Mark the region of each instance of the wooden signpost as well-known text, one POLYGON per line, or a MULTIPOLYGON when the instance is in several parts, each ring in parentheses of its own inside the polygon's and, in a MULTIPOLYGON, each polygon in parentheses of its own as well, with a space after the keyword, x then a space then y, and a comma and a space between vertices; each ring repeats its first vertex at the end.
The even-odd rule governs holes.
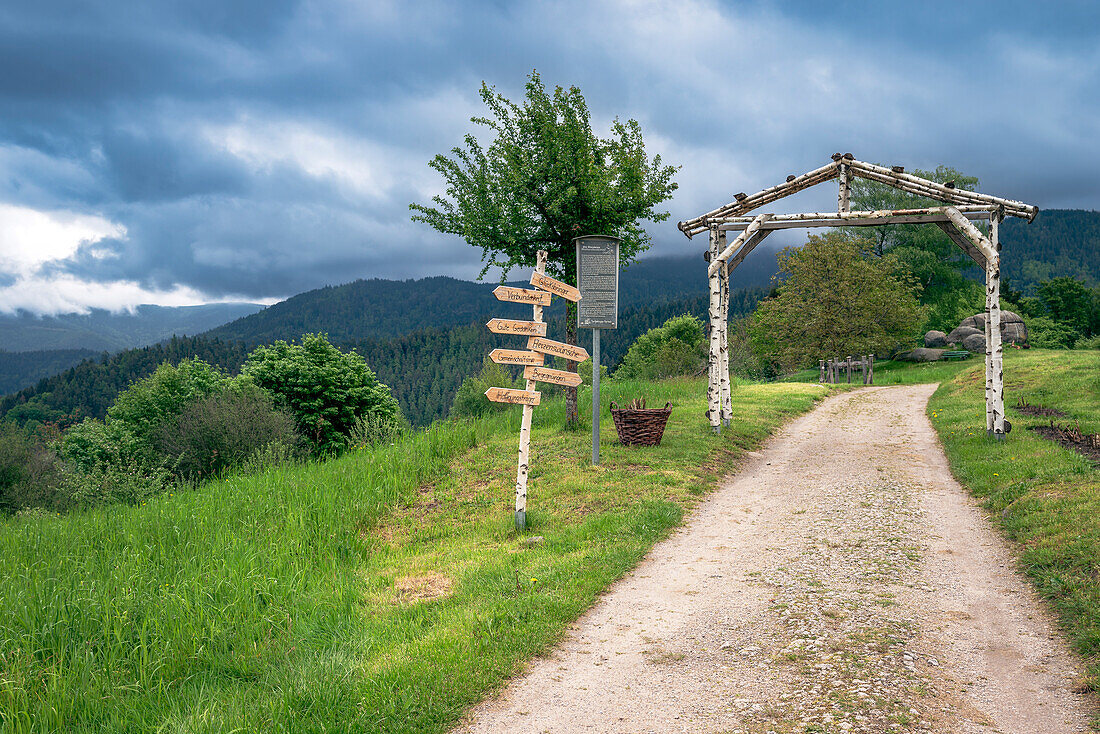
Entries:
POLYGON ((499 285, 493 292, 499 301, 529 303, 533 305, 533 320, 527 321, 494 318, 486 324, 493 333, 525 335, 529 337, 527 350, 495 349, 489 355, 495 363, 524 365, 525 390, 496 387, 489 388, 484 395, 492 402, 523 405, 520 435, 516 487, 515 522, 517 530, 522 531, 526 526, 526 506, 529 465, 530 434, 534 407, 540 404, 541 393, 535 390, 538 382, 543 382, 576 387, 581 384, 582 378, 575 373, 542 367, 546 353, 579 362, 588 359, 588 352, 582 348, 544 338, 548 329, 542 318, 543 306, 549 306, 553 294, 575 301, 581 297, 576 288, 545 275, 545 269, 548 253, 542 249, 537 255, 536 268, 530 282, 541 290, 531 290, 499 285))
POLYGON ((527 406, 534 406, 539 405, 541 398, 541 392, 495 387, 491 387, 485 393, 489 400, 493 402, 513 404, 521 404, 527 406))
POLYGON ((494 349, 489 355, 491 360, 496 363, 501 364, 532 365, 540 365, 544 364, 545 357, 542 353, 530 351, 502 349, 494 349))
POLYGON ((576 387, 583 383, 583 379, 579 374, 572 372, 536 366, 525 367, 524 374, 525 379, 562 385, 567 386, 576 387))
POLYGON ((550 306, 552 295, 550 292, 518 288, 503 285, 497 287, 493 292, 498 300, 508 302, 523 303, 527 303, 540 306, 550 306))
POLYGON ((547 326, 545 323, 532 321, 512 320, 496 318, 489 320, 486 325, 491 332, 499 334, 514 334, 532 336, 545 336, 547 332, 547 326))
POLYGON ((571 361, 582 362, 588 359, 589 355, 585 348, 540 337, 532 337, 528 340, 527 349, 564 358, 571 361))

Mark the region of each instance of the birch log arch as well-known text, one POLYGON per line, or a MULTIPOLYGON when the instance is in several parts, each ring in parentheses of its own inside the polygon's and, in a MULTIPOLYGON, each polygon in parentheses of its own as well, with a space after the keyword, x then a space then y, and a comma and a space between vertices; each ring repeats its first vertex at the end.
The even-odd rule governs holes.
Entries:
POLYGON ((1003 381, 1003 353, 1000 328, 1000 259, 999 222, 1009 215, 1033 221, 1039 208, 1021 202, 956 188, 952 183, 942 184, 906 173, 901 165, 888 168, 856 160, 851 153, 836 153, 829 164, 799 176, 788 176, 786 182, 751 195, 737 194, 734 201, 690 220, 678 222, 678 228, 689 238, 707 231, 711 242, 707 253, 710 298, 709 317, 708 406, 707 416, 715 433, 732 420, 727 339, 729 275, 769 233, 779 229, 926 223, 935 224, 986 273, 986 434, 1003 440, 1005 433, 1003 381), (943 206, 900 210, 850 211, 850 183, 853 176, 882 183, 912 194, 942 202, 943 206), (839 179, 837 211, 778 215, 766 213, 748 217, 749 212, 802 190, 833 179, 839 179), (989 222, 988 237, 972 223, 984 220, 989 222), (727 246, 726 239, 730 231, 739 233, 727 246))

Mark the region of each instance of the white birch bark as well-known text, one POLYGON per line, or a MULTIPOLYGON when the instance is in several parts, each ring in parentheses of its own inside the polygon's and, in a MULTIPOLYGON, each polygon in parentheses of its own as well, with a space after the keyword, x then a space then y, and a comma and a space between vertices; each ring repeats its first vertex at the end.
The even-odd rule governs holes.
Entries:
MULTIPOLYGON (((720 309, 721 289, 718 270, 711 266, 708 270, 709 288, 709 313, 708 402, 708 416, 712 429, 718 434, 721 430, 720 351, 721 337, 720 309)), ((713 227, 710 232, 710 249, 712 266, 721 250, 722 233, 713 227)))
MULTIPOLYGON (((534 406, 529 405, 523 405, 522 412, 517 469, 515 508, 515 523, 517 530, 522 531, 526 526, 526 511, 530 453, 530 437, 534 406)), ((547 251, 541 250, 537 254, 535 273, 544 273, 548 255, 547 251)), ((533 321, 537 323, 543 323, 542 313, 543 306, 536 303, 533 307, 533 321)), ((536 390, 537 384, 534 380, 527 380, 525 390, 530 391, 536 390)))
POLYGON ((850 174, 849 167, 844 163, 839 164, 839 169, 838 210, 839 213, 847 213, 850 209, 850 174))
MULTIPOLYGON (((720 319, 721 323, 720 338, 719 382, 720 390, 721 416, 723 425, 728 427, 732 420, 732 388, 729 369, 728 327, 729 281, 729 268, 724 265, 719 274, 721 288, 720 311, 720 319)), ((723 241, 725 233, 721 231, 723 241)))
POLYGON ((1003 375, 1003 349, 1001 329, 1000 290, 999 223, 996 217, 991 219, 990 240, 997 256, 991 260, 989 283, 987 287, 990 305, 986 320, 988 325, 991 378, 992 385, 991 398, 992 424, 991 428, 994 437, 1003 439, 1005 434, 1004 388, 1003 375))

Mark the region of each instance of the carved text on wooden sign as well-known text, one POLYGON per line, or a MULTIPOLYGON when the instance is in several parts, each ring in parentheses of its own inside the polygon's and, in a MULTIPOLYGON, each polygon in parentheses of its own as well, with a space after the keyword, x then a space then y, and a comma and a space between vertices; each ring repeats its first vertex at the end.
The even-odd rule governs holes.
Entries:
POLYGON ((508 302, 535 304, 543 306, 549 306, 552 298, 552 293, 544 291, 518 288, 507 286, 498 286, 493 292, 498 300, 508 302))
POLYGON ((501 334, 513 334, 533 336, 545 336, 547 332, 547 327, 546 323, 542 322, 494 318, 487 322, 487 326, 491 332, 501 334))
POLYGON ((537 272, 532 274, 530 282, 536 287, 575 302, 579 301, 581 297, 580 291, 576 288, 546 275, 537 272))
POLYGON ((524 373, 525 379, 574 387, 578 386, 583 382, 583 378, 577 373, 537 366, 530 366, 525 368, 524 373))
POLYGON ((527 349, 561 357, 571 361, 581 362, 587 360, 589 356, 588 351, 581 347, 540 337, 533 337, 528 340, 527 349))
POLYGON ((490 359, 495 362, 501 364, 534 365, 540 365, 544 364, 545 356, 541 353, 530 351, 503 349, 498 348, 489 353, 490 359))
POLYGON ((495 387, 491 387, 485 393, 486 397, 493 402, 535 406, 539 405, 541 397, 541 392, 495 387))

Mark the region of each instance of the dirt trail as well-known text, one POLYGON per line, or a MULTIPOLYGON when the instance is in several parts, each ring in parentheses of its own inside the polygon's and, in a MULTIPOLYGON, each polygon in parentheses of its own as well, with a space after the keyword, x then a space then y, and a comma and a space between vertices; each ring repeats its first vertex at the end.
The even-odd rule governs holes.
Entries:
POLYGON ((1080 672, 1026 582, 1015 571, 1011 553, 953 478, 924 410, 934 385, 867 389, 830 398, 816 410, 790 424, 701 506, 682 530, 654 548, 645 561, 578 621, 561 646, 497 696, 472 711, 462 732, 989 732, 1041 734, 1088 731, 1090 699, 1072 692, 1080 672))

